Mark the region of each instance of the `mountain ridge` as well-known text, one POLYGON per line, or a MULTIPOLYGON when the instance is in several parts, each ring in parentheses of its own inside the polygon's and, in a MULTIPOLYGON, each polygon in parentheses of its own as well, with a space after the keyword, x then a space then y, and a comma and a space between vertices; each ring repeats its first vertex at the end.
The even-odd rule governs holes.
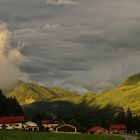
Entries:
POLYGON ((31 103, 39 101, 48 101, 55 98, 60 98, 64 96, 78 96, 78 93, 76 93, 72 91, 64 89, 56 88, 49 88, 42 86, 39 85, 34 83, 20 83, 22 84, 18 84, 13 91, 8 94, 9 97, 15 97, 21 105, 31 104, 31 103))
POLYGON ((103 91, 102 93, 98 94, 92 92, 84 95, 77 95, 79 94, 69 90, 58 88, 48 88, 31 83, 23 83, 17 86, 8 96, 14 97, 18 100, 21 105, 32 105, 32 107, 35 102, 51 102, 49 103, 58 102, 68 102, 74 105, 78 105, 83 104, 91 108, 93 107, 97 107, 101 109, 104 108, 109 105, 111 106, 115 106, 122 107, 126 110, 127 108, 131 108, 132 112, 139 115, 140 113, 140 73, 134 75, 127 78, 121 85, 114 88, 110 90, 103 91))

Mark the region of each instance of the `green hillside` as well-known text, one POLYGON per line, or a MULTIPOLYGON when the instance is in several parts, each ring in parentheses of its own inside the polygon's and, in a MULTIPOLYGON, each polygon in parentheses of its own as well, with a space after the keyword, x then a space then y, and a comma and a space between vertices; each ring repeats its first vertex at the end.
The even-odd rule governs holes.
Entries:
MULTIPOLYGON (((31 104, 31 107, 33 108, 35 107, 37 111, 39 109, 44 110, 48 107, 48 103, 51 103, 52 106, 55 106, 52 104, 57 102, 62 103, 68 103, 68 106, 79 106, 79 109, 82 105, 83 106, 87 108, 97 108, 102 110, 108 106, 112 107, 122 107, 126 110, 129 106, 133 113, 138 114, 140 115, 140 74, 136 74, 136 75, 130 77, 126 80, 119 86, 111 90, 109 90, 105 91, 100 94, 90 93, 83 95, 79 95, 75 92, 69 90, 65 90, 60 88, 48 88, 40 86, 36 84, 30 83, 21 83, 8 95, 14 97, 19 101, 21 105, 27 105, 31 104), (43 104, 41 103, 39 102, 43 102, 43 104), (45 105, 44 107, 44 103, 46 103, 45 105)), ((61 111, 61 104, 59 104, 59 108, 61 111)), ((65 108, 65 110, 71 109, 69 108, 65 108)))
POLYGON ((132 76, 131 76, 126 80, 123 82, 122 86, 127 86, 136 84, 140 82, 140 73, 139 73, 137 74, 136 74, 132 76))
POLYGON ((18 85, 17 85, 15 89, 11 92, 10 93, 8 96, 13 97, 15 97, 21 105, 32 104, 30 103, 41 101, 49 101, 56 98, 61 98, 67 96, 65 97, 73 96, 71 97, 76 96, 77 96, 79 95, 75 92, 69 90, 57 88, 48 88, 41 86, 37 84, 31 83, 22 83, 18 85))
POLYGON ((129 78, 125 80, 121 86, 119 86, 111 90, 105 91, 100 94, 97 95, 95 99, 91 102, 91 98, 87 99, 87 104, 90 106, 100 106, 98 107, 103 108, 108 105, 123 107, 124 109, 131 108, 131 109, 135 115, 136 114, 140 115, 140 73, 139 73, 132 76, 128 77, 129 78))
MULTIPOLYGON (((74 101, 73 99, 69 98, 70 103, 75 101, 75 105, 77 103, 83 103, 89 107, 97 107, 101 109, 102 109, 109 105, 113 107, 123 107, 124 109, 131 108, 131 109, 133 112, 134 113, 140 115, 140 74, 138 74, 133 76, 132 76, 127 79, 122 85, 115 88, 114 89, 105 91, 99 94, 95 94, 93 93, 82 96, 80 99, 76 97, 74 101)), ((57 99, 60 100, 64 100, 68 101, 68 99, 63 98, 61 99, 57 99)))
POLYGON ((92 93, 88 94, 85 95, 80 97, 76 97, 66 98, 67 97, 57 99, 56 97, 55 101, 67 101, 74 104, 84 104, 87 106, 92 108, 92 107, 96 108, 97 107, 101 109, 102 109, 109 105, 109 106, 116 107, 123 107, 124 109, 131 108, 131 109, 135 115, 136 114, 140 115, 140 74, 135 74, 137 75, 131 76, 120 85, 122 86, 119 86, 113 89, 105 91, 99 94, 92 93))

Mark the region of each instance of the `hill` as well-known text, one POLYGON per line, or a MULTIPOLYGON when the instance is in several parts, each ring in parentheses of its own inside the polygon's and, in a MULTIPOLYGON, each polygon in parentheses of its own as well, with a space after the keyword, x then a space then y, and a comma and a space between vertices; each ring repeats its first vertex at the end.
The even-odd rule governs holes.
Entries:
POLYGON ((31 83, 21 83, 8 95, 14 97, 19 101, 21 105, 25 105, 25 109, 28 113, 31 112, 36 112, 40 110, 43 111, 41 112, 46 111, 50 108, 51 108, 49 113, 51 114, 53 110, 54 112, 52 113, 56 113, 59 107, 59 110, 64 110, 62 114, 66 112, 70 112, 77 110, 77 106, 79 109, 84 108, 84 111, 89 109, 92 110, 104 110, 105 107, 109 112, 109 110, 114 111, 113 108, 119 107, 123 107, 125 109, 130 108, 134 114, 136 114, 140 115, 140 74, 135 74, 137 75, 131 76, 127 79, 119 86, 113 89, 105 91, 99 94, 94 93, 90 93, 83 95, 77 95, 79 94, 72 91, 59 88, 48 88, 31 83))
POLYGON ((140 79, 136 78, 136 75, 134 75, 134 77, 132 76, 128 78, 124 83, 119 86, 115 88, 110 90, 104 91, 102 93, 98 94, 93 93, 87 94, 83 96, 79 97, 69 98, 63 97, 65 98, 54 99, 54 101, 67 101, 74 104, 84 104, 89 107, 93 108, 97 107, 101 109, 102 109, 109 105, 109 106, 116 107, 122 107, 126 110, 128 108, 130 108, 134 114, 140 115, 140 79))
MULTIPOLYGON (((93 93, 87 94, 81 97, 80 102, 79 101, 79 100, 75 98, 75 100, 69 98, 70 103, 71 102, 75 101, 75 105, 77 103, 83 103, 87 106, 93 108, 97 107, 101 109, 105 108, 107 106, 118 107, 122 107, 126 110, 128 108, 130 108, 134 114, 140 115, 140 73, 134 75, 129 77, 119 86, 115 87, 116 88, 109 90, 101 92, 103 93, 97 94, 93 93)), ((57 99, 60 100, 64 100, 68 101, 68 100, 64 98, 62 99, 57 99)))
POLYGON ((123 82, 122 86, 127 86, 136 84, 140 82, 140 73, 138 73, 129 77, 128 78, 128 79, 123 82))
POLYGON ((41 86, 37 84, 31 83, 22 83, 18 84, 12 92, 10 92, 8 96, 13 97, 15 97, 21 105, 32 104, 30 103, 41 101, 49 101, 56 98, 61 98, 67 96, 65 97, 73 96, 71 97, 76 96, 77 96, 79 95, 75 92, 69 90, 57 88, 49 88, 41 86))

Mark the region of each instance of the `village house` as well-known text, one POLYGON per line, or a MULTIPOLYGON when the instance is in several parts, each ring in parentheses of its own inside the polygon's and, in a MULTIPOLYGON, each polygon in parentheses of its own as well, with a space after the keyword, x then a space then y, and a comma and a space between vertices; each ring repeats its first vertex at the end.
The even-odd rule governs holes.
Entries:
POLYGON ((47 120, 43 120, 42 123, 42 125, 46 130, 56 132, 77 132, 77 128, 71 125, 67 124, 62 121, 47 120))
POLYGON ((93 134, 97 134, 108 133, 108 130, 100 126, 96 126, 94 127, 93 127, 87 131, 88 133, 93 134))
POLYGON ((24 124, 24 129, 28 131, 39 131, 39 128, 37 124, 31 121, 29 121, 24 124))
POLYGON ((50 120, 44 120, 40 123, 42 123, 42 125, 46 130, 51 131, 55 131, 57 129, 55 128, 63 124, 63 122, 50 120))
POLYGON ((127 126, 126 128, 125 124, 111 124, 109 128, 109 132, 111 133, 124 134, 127 132, 127 126))
POLYGON ((24 116, 1 116, 0 119, 0 129, 4 129, 13 130, 13 129, 18 130, 23 130, 23 124, 25 121, 25 120, 24 116))

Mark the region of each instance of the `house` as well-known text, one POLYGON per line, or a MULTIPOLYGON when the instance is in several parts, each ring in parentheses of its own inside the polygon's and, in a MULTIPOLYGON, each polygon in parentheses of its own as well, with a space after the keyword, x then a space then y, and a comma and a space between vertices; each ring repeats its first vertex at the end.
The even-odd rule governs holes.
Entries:
POLYGON ((91 134, 95 134, 108 133, 108 132, 109 131, 104 128, 100 126, 96 126, 92 128, 87 131, 87 132, 91 134))
POLYGON ((39 131, 39 128, 37 124, 33 122, 29 121, 24 124, 24 129, 28 131, 39 131))
POLYGON ((18 130, 22 130, 23 128, 23 124, 25 121, 25 120, 24 116, 1 116, 0 119, 0 129, 6 129, 11 130, 15 129, 18 130))
POLYGON ((110 133, 116 133, 123 134, 127 132, 127 128, 125 124, 111 124, 109 128, 110 133))
POLYGON ((57 127, 56 128, 56 132, 72 132, 76 133, 77 132, 77 128, 74 126, 67 124, 63 124, 65 125, 61 125, 57 127))
POLYGON ((41 122, 43 127, 47 130, 48 129, 50 131, 55 131, 56 127, 57 127, 63 124, 63 122, 56 121, 52 120, 44 120, 41 122))

